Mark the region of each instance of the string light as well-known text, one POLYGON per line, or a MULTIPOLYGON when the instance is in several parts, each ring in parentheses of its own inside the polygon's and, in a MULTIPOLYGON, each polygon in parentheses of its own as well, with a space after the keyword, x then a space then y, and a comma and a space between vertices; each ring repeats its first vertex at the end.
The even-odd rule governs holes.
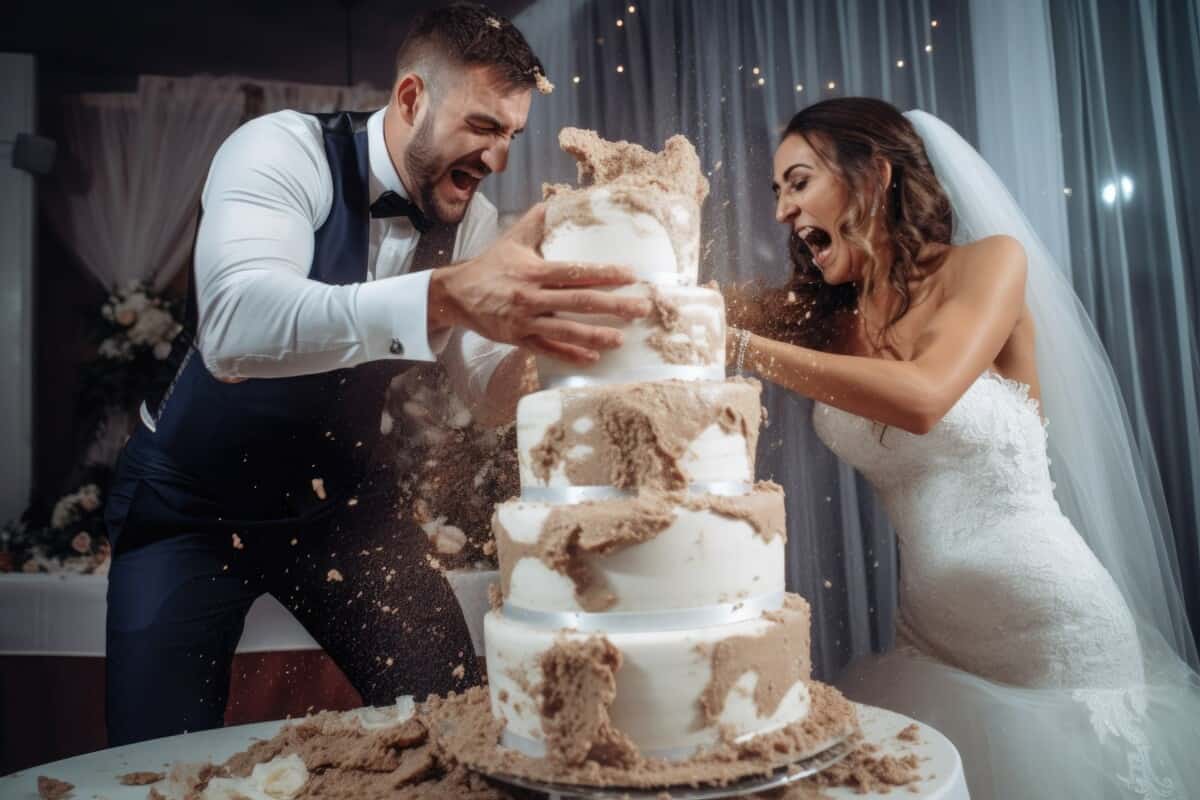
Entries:
POLYGON ((625 69, 623 65, 618 65, 615 70, 619 73, 623 73, 625 69))
POLYGON ((756 66, 752 69, 752 73, 756 76, 760 74, 760 68, 756 66))
POLYGON ((930 21, 931 27, 936 28, 939 24, 938 20, 934 19, 930 21))
POLYGON ((796 92, 802 92, 803 90, 803 85, 801 84, 797 84, 795 88, 796 92))
POLYGON ((1072 191, 1071 187, 1064 187, 1063 192, 1065 196, 1070 197, 1072 196, 1072 191))
POLYGON ((616 21, 616 26, 618 27, 622 27, 624 26, 624 22, 621 18, 616 21))
POLYGON ((931 44, 926 44, 924 50, 925 48, 925 52, 930 53, 933 51, 933 45, 931 44))
POLYGON ((761 77, 759 77, 757 81, 757 85, 761 86, 765 84, 765 78, 761 77))
POLYGON ((579 75, 575 75, 574 77, 573 75, 572 81, 574 84, 578 84, 581 82, 581 78, 579 75))
POLYGON ((827 86, 828 89, 832 90, 836 88, 836 84, 834 81, 830 81, 827 86))
POLYGON ((899 59, 896 63, 896 67, 899 68, 903 68, 905 64, 904 60, 903 59, 899 59))
POLYGON ((635 5, 629 5, 628 8, 628 13, 632 14, 636 13, 636 9, 635 5))

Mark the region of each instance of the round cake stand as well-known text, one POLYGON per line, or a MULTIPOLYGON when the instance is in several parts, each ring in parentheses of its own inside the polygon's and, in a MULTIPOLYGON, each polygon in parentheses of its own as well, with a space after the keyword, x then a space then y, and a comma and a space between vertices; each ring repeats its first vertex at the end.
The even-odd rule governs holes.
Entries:
POLYGON ((776 770, 771 775, 750 777, 719 787, 661 787, 653 789, 634 789, 619 787, 596 787, 542 782, 501 774, 487 774, 489 779, 518 788, 544 793, 552 800, 659 800, 665 796, 675 800, 713 800, 736 797, 781 787, 814 775, 843 759, 854 750, 855 745, 848 738, 838 741, 820 752, 776 770))

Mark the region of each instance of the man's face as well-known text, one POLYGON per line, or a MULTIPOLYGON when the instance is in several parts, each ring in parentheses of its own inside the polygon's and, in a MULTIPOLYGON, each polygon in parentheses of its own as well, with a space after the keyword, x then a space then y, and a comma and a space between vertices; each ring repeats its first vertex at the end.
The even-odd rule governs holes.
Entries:
POLYGON ((509 148, 514 137, 524 129, 531 101, 531 89, 505 87, 488 67, 470 67, 461 71, 457 79, 439 88, 421 112, 405 154, 405 169, 413 185, 414 198, 426 213, 444 224, 460 223, 481 180, 493 172, 501 172, 506 168, 509 148))

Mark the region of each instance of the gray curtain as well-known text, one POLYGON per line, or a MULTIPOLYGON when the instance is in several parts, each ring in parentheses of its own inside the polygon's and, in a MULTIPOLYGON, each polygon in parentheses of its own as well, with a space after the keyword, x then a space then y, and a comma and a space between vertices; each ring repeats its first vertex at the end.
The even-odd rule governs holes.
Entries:
POLYGON ((1147 467, 1160 473, 1173 526, 1186 604, 1194 632, 1200 632, 1200 425, 1200 359, 1197 348, 1197 314, 1200 310, 1194 262, 1200 242, 1200 159, 1195 142, 1200 130, 1200 4, 1194 0, 1053 0, 1049 3, 1057 81, 1073 284, 1099 330, 1116 372, 1147 467))
MULTIPOLYGON (((1005 181, 1073 281, 1108 347, 1148 467, 1163 477, 1192 624, 1200 620, 1200 509, 1200 409, 1197 402, 1196 279, 1188 267, 1200 239, 1200 158, 1193 143, 1200 126, 1200 17, 1196 0, 971 0, 965 4, 924 0, 693 0, 625 0, 541 0, 517 18, 558 88, 551 96, 535 98, 527 135, 514 146, 509 170, 488 189, 503 215, 515 216, 539 198, 542 182, 575 180, 574 164, 556 148, 555 135, 565 124, 593 128, 608 138, 624 138, 657 148, 671 133, 682 132, 696 144, 713 186, 705 207, 702 277, 726 282, 754 277, 780 282, 786 278, 785 233, 774 221, 769 183, 771 155, 781 129, 795 110, 826 97, 849 94, 880 96, 903 109, 922 108, 943 118, 976 145, 1005 181)), ((814 438, 808 401, 768 386, 763 397, 771 419, 759 446, 760 475, 780 482, 787 491, 789 523, 788 580, 814 606, 814 667, 818 676, 831 681, 851 658, 890 646, 895 609, 896 554, 893 535, 869 488, 814 438)))
MULTIPOLYGON (((575 180, 574 163, 557 149, 555 136, 565 124, 593 128, 609 139, 628 139, 654 148, 679 131, 695 142, 713 188, 704 209, 702 278, 726 282, 756 277, 782 283, 790 273, 785 253, 786 232, 774 221, 770 161, 780 132, 795 111, 822 98, 848 94, 881 96, 903 109, 921 107, 942 117, 974 142, 976 123, 970 32, 963 4, 908 0, 815 1, 811 2, 652 0, 617 3, 606 0, 542 0, 514 20, 535 47, 557 89, 550 97, 535 97, 526 134, 514 145, 508 172, 494 178, 488 192, 504 215, 516 215, 540 198, 541 183, 575 180)), ((890 645, 895 603, 895 550, 893 536, 868 487, 822 445, 811 430, 811 403, 768 385, 764 398, 770 421, 760 441, 759 473, 785 486, 789 521, 788 579, 790 588, 809 598, 814 610, 814 671, 830 680, 854 656, 890 645)))

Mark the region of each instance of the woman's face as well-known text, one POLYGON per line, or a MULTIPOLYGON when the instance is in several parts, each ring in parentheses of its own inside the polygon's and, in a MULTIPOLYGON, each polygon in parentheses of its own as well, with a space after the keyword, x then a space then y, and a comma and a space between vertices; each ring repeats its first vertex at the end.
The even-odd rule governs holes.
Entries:
POLYGON ((827 167, 818 154, 801 135, 793 134, 783 140, 775 153, 772 187, 776 197, 776 219, 789 227, 792 233, 805 241, 813 255, 813 260, 827 284, 841 284, 859 279, 860 271, 855 254, 838 233, 838 224, 848 204, 848 195, 845 183, 827 167))

